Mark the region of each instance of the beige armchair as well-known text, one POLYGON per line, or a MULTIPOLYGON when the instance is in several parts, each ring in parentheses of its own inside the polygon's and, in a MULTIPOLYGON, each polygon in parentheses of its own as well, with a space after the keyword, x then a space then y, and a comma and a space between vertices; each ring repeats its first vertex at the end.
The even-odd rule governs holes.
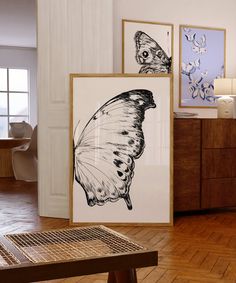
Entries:
POLYGON ((37 166, 38 162, 37 153, 37 126, 36 126, 33 131, 31 139, 29 142, 23 145, 13 148, 12 149, 12 164, 14 175, 16 180, 35 181, 37 181, 37 166))

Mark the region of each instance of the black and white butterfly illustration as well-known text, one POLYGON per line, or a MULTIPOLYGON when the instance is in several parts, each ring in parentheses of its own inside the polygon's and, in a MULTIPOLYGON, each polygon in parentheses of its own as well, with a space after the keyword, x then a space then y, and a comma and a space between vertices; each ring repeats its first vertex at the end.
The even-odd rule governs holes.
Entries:
POLYGON ((145 118, 145 111, 150 108, 155 108, 156 105, 153 99, 153 95, 151 91, 144 89, 134 89, 120 94, 107 101, 103 106, 101 106, 89 120, 79 135, 75 133, 80 125, 76 126, 74 134, 74 178, 82 187, 85 193, 88 205, 91 206, 97 205, 102 207, 107 201, 115 202, 123 198, 129 210, 133 209, 129 193, 134 174, 135 160, 141 156, 144 150, 145 145, 144 134, 142 128, 142 124, 145 118))
POLYGON ((171 71, 171 61, 172 63, 171 57, 168 57, 166 53, 157 42, 144 32, 138 30, 135 34, 134 39, 136 47, 136 53, 135 57, 138 64, 142 66, 139 71, 139 73, 170 73, 171 71))

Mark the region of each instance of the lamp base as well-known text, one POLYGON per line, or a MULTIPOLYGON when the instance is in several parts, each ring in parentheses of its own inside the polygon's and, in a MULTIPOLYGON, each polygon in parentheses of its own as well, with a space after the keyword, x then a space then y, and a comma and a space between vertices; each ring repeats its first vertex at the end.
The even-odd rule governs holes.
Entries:
POLYGON ((217 101, 217 117, 220 118, 234 118, 234 116, 236 113, 234 115, 234 99, 232 97, 226 96, 221 96, 217 101))
POLYGON ((233 112, 233 118, 236 119, 236 96, 232 96, 232 97, 234 101, 234 112, 233 110, 234 114, 233 112))

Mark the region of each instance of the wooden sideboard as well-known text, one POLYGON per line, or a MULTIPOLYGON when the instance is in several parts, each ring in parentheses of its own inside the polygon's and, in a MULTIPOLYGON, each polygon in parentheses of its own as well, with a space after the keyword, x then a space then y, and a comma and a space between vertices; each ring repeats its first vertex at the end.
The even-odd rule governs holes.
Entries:
POLYGON ((26 138, 19 139, 13 138, 8 138, 4 139, 0 139, 0 177, 10 177, 14 176, 12 166, 12 160, 11 149, 14 147, 19 146, 28 142, 29 142, 30 139, 26 138))
POLYGON ((236 119, 174 119, 174 211, 185 211, 234 206, 236 206, 236 119))

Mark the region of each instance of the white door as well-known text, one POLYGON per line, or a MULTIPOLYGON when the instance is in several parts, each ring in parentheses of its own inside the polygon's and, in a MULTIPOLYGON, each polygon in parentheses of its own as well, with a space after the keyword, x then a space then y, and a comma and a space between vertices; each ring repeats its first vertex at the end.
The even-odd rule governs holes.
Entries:
POLYGON ((39 199, 39 214, 42 216, 69 218, 69 107, 69 73, 111 73, 113 69, 113 6, 112 0, 38 0, 37 16, 38 26, 38 128, 39 179, 38 181, 39 199))

